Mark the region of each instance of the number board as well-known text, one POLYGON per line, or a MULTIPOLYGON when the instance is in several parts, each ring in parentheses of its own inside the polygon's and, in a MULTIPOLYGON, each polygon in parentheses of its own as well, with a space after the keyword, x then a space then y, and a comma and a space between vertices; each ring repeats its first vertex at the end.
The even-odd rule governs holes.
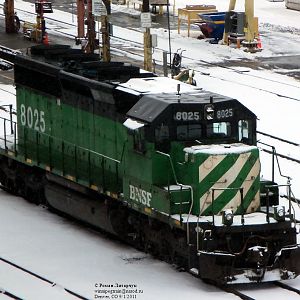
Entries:
MULTIPOLYGON (((177 121, 181 121, 185 122, 190 121, 197 121, 201 120, 201 116, 199 111, 179 111, 174 114, 174 120, 177 121)), ((224 108, 226 109, 221 109, 216 111, 214 115, 217 120, 220 120, 233 117, 234 116, 234 112, 233 108, 224 108)))
POLYGON ((174 116, 174 120, 179 121, 199 121, 200 119, 200 112, 198 111, 193 112, 191 111, 177 111, 174 116))
POLYGON ((227 108, 225 109, 217 110, 216 115, 217 119, 224 119, 229 118, 234 116, 234 113, 233 108, 227 108))

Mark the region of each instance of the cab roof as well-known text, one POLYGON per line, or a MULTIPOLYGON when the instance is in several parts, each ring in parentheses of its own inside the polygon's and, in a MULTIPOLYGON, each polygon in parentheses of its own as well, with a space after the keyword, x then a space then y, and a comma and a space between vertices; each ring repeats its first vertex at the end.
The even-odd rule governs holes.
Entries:
POLYGON ((154 94, 145 94, 127 113, 127 117, 138 120, 145 123, 152 123, 158 120, 162 116, 166 116, 166 114, 172 114, 176 111, 184 110, 185 111, 196 111, 203 112, 205 105, 212 104, 217 107, 233 107, 239 111, 241 116, 246 115, 250 118, 256 118, 256 115, 241 103, 235 99, 207 91, 200 90, 178 95, 176 93, 172 94, 168 93, 154 94))

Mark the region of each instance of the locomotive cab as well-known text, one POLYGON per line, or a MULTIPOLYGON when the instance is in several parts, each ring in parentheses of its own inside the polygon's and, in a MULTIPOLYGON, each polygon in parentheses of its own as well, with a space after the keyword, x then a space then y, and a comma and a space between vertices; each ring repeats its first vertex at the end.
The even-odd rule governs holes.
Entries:
MULTIPOLYGON (((248 206, 254 211, 260 206, 258 200, 260 167, 258 150, 255 145, 256 116, 237 100, 203 91, 198 89, 192 92, 176 95, 169 93, 143 95, 139 101, 127 112, 127 120, 123 123, 129 130, 132 142, 125 169, 124 190, 125 198, 130 198, 130 186, 138 186, 143 191, 151 191, 151 208, 161 210, 170 215, 177 213, 182 214, 192 212, 196 215, 200 213, 201 208, 205 204, 199 204, 203 199, 202 190, 214 188, 229 188, 234 185, 236 191, 219 205, 220 212, 228 206, 235 211, 239 211, 237 205, 231 207, 232 201, 237 202, 239 188, 251 189, 248 206), (213 165, 211 174, 218 173, 204 178, 202 174, 207 173, 209 164, 213 165), (147 174, 143 173, 146 165, 152 171, 147 174), (229 175, 236 179, 230 186, 231 180, 229 175), (220 184, 220 180, 225 180, 225 184, 220 184), (220 154, 214 155, 217 148, 220 154), (189 190, 193 188, 193 196, 189 190), (206 182, 214 180, 212 184, 206 182), (211 148, 208 152, 203 150, 211 148), (222 164, 227 166, 222 168, 222 164)), ((130 201, 138 209, 143 209, 143 205, 137 205, 134 201, 130 201)), ((205 214, 212 214, 207 209, 205 214)))
POLYGON ((238 101, 215 94, 199 91, 193 94, 174 95, 170 94, 148 95, 143 96, 132 108, 127 114, 129 118, 143 123, 146 126, 141 131, 145 130, 145 139, 155 144, 155 149, 168 153, 171 151, 171 146, 174 142, 186 146, 190 146, 200 144, 216 144, 225 143, 225 144, 241 142, 250 145, 256 145, 255 133, 256 129, 256 116, 238 101))

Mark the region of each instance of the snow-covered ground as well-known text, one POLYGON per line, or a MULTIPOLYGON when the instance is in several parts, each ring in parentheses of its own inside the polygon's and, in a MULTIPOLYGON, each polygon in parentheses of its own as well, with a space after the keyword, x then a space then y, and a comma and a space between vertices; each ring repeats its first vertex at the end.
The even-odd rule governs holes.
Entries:
MULTIPOLYGON (((143 253, 137 251, 117 241, 112 240, 98 233, 53 214, 42 208, 28 203, 22 199, 8 195, 0 189, 0 235, 2 242, 0 246, 0 257, 11 260, 25 268, 40 274, 59 285, 69 289, 91 299, 101 299, 104 294, 94 290, 113 290, 117 288, 103 287, 99 285, 135 285, 136 287, 124 288, 129 291, 139 289, 140 293, 136 294, 136 298, 129 298, 125 295, 114 293, 123 296, 117 299, 133 299, 142 300, 165 299, 198 299, 203 296, 208 300, 234 299, 233 295, 226 295, 222 292, 201 282, 187 273, 178 272, 170 265, 154 259, 143 253)), ((17 281, 17 270, 7 270, 7 266, 0 261, 0 288, 4 288, 11 292, 30 300, 43 300, 72 299, 70 298, 52 298, 54 293, 42 295, 38 292, 43 292, 45 283, 35 280, 29 284, 30 279, 17 281)))
MULTIPOLYGON (((180 273, 171 266, 153 259, 118 242, 106 238, 97 233, 54 215, 43 209, 0 191, 0 235, 2 242, 0 246, 0 257, 12 260, 24 267, 35 271, 64 287, 68 288, 92 299, 96 299, 95 289, 101 284, 118 284, 135 285, 144 292, 137 295, 136 300, 164 299, 237 299, 232 295, 226 294, 205 284, 185 273, 180 273)), ((187 61, 182 63, 196 70, 196 80, 198 85, 208 90, 236 98, 252 110, 258 116, 258 130, 300 143, 298 124, 300 108, 300 82, 290 77, 277 74, 272 70, 255 70, 248 68, 235 68, 242 72, 216 67, 208 67, 187 61)), ((195 59, 195 63, 200 60, 219 63, 228 60, 254 60, 260 57, 275 57, 300 54, 300 12, 285 9, 284 2, 274 2, 260 0, 255 2, 255 14, 259 19, 259 25, 264 51, 254 54, 222 45, 212 45, 203 40, 188 38, 185 30, 179 36, 176 30, 171 32, 172 49, 183 48, 187 50, 184 54, 195 59)), ((26 299, 71 299, 70 296, 52 296, 59 291, 45 292, 50 287, 43 287, 40 282, 25 283, 14 270, 9 269, 0 262, 0 286, 13 292, 20 293, 26 299)), ((292 177, 293 190, 296 196, 300 198, 300 165, 280 159, 281 172, 292 177)), ((134 39, 142 43, 142 33, 115 26, 113 35, 134 39)), ((248 294, 260 300, 276 294, 282 299, 292 299, 298 295, 273 292, 269 293, 265 290, 253 291, 248 294)), ((168 50, 168 34, 164 28, 151 30, 158 35, 158 48, 168 50)), ((299 147, 284 146, 278 143, 277 151, 300 159, 299 147)), ((270 179, 270 156, 262 152, 262 175, 270 179)), ((13 95, 5 92, 7 86, 0 86, 0 105, 14 100, 13 95)), ((230 0, 212 0, 204 4, 215 4, 220 12, 227 9, 230 0)), ((51 17, 68 22, 72 22, 72 14, 56 11, 51 17)), ((124 5, 113 5, 113 11, 121 11, 134 14, 140 13, 124 5)), ((15 0, 15 7, 34 10, 33 5, 23 1, 15 0)), ((199 0, 176 1, 176 8, 183 7, 187 4, 199 4, 199 0)), ((76 35, 76 30, 69 26, 61 24, 65 31, 76 35)), ((237 1, 237 10, 243 10, 244 1, 237 1)), ((161 59, 161 51, 154 51, 154 58, 161 59)), ((300 288, 300 278, 290 283, 300 288)), ((58 26, 49 22, 48 27, 53 30, 58 26)), ((269 140, 260 137, 264 142, 269 140)), ((13 94, 14 88, 9 87, 13 94)))

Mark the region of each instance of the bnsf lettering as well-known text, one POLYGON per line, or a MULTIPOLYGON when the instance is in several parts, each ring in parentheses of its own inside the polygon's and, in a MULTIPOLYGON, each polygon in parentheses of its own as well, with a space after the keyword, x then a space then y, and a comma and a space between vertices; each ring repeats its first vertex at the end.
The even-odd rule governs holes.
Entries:
POLYGON ((146 206, 150 207, 150 203, 152 199, 152 194, 142 189, 136 187, 132 185, 129 185, 130 193, 130 199, 140 203, 146 206))

